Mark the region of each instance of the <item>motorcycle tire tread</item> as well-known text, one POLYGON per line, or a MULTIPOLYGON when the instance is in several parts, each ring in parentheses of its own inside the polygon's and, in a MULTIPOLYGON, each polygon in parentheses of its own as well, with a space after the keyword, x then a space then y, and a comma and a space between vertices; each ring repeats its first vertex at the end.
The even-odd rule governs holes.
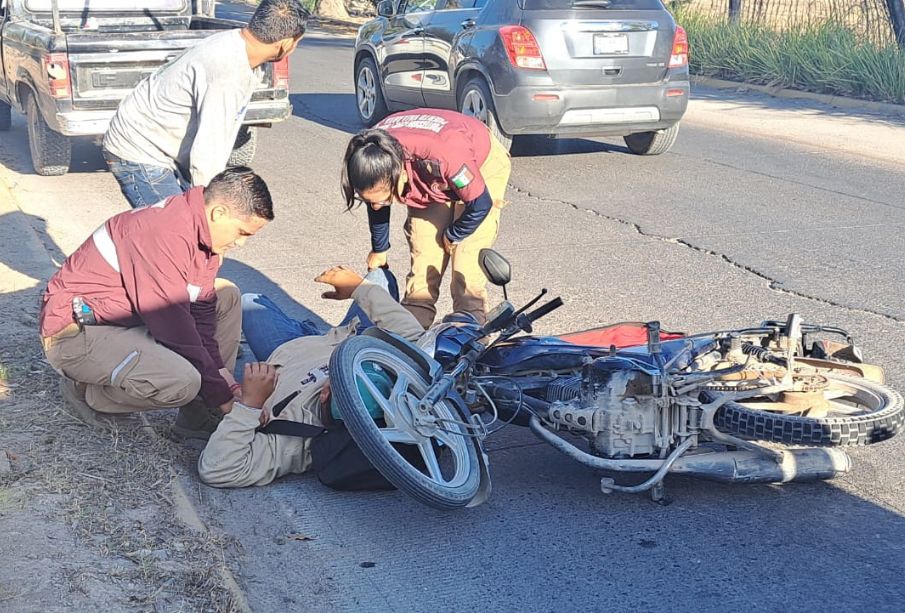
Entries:
MULTIPOLYGON (((865 415, 845 417, 813 418, 760 411, 730 402, 723 406, 714 417, 714 422, 718 430, 757 440, 797 445, 805 445, 829 447, 862 446, 883 441, 893 437, 901 430, 905 421, 905 402, 899 393, 885 386, 854 377, 833 375, 840 380, 857 380, 860 385, 866 386, 887 399, 887 403, 880 411, 865 415)), ((712 400, 711 393, 704 394, 712 400)))
MULTIPOLYGON (((456 488, 441 487, 423 475, 402 457, 379 432, 373 418, 363 407, 357 408, 359 397, 353 371, 353 366, 356 353, 366 347, 378 348, 392 355, 418 373, 423 371, 413 360, 391 345, 379 339, 367 336, 357 336, 346 340, 333 352, 330 362, 331 389, 349 432, 364 454, 390 483, 426 505, 443 510, 465 508, 479 492, 481 476, 479 460, 473 443, 466 446, 470 471, 464 484, 456 488)), ((424 373, 424 381, 429 379, 424 373)))

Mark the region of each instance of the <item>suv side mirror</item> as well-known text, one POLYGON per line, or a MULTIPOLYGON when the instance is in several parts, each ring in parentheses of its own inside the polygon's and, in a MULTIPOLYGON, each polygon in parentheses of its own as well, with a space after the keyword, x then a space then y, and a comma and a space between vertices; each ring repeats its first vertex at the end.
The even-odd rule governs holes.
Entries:
POLYGON ((511 265, 502 255, 491 249, 486 248, 479 251, 479 265, 484 274, 492 284, 503 287, 511 281, 511 265))
POLYGON ((378 16, 385 17, 392 17, 395 12, 395 4, 393 0, 381 0, 377 5, 377 12, 378 16))

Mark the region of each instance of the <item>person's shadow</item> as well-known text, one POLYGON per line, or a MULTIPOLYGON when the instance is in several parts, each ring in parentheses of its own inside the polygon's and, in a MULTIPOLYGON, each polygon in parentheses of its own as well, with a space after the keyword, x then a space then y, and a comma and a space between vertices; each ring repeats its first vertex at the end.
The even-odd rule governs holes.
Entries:
POLYGON ((44 356, 39 344, 38 319, 42 294, 48 279, 57 271, 57 265, 66 260, 63 252, 48 235, 45 219, 16 210, 0 215, 0 316, 3 325, 0 364, 14 370, 22 368, 26 364, 33 364, 44 356), (46 257, 49 251, 51 258, 46 257))

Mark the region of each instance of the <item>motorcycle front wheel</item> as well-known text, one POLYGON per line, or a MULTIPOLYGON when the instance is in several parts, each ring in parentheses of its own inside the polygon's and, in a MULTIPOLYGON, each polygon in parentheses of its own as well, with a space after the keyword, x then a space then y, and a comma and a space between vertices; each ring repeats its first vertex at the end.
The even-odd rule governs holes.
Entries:
POLYGON ((470 437, 452 400, 441 400, 427 414, 419 411, 420 402, 429 387, 428 374, 405 354, 382 340, 365 336, 357 336, 346 340, 334 352, 330 361, 331 390, 339 412, 352 437, 365 455, 388 481, 423 503, 438 509, 452 509, 464 507, 477 495, 480 485, 480 466, 475 443, 470 437), (393 446, 410 446, 417 448, 418 454, 405 454, 412 458, 420 458, 421 462, 411 462, 393 446))
MULTIPOLYGON (((718 430, 737 434, 751 439, 789 444, 834 447, 867 445, 891 438, 901 429, 905 418, 905 404, 901 395, 886 386, 858 377, 824 373, 812 377, 796 391, 760 396, 737 402, 729 402, 716 412, 714 423, 718 430)), ((705 392, 706 401, 716 399, 716 392, 705 392)))

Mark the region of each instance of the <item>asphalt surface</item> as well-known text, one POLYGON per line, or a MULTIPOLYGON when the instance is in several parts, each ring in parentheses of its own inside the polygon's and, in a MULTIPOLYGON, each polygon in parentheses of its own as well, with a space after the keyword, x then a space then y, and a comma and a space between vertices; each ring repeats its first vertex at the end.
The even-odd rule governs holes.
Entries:
MULTIPOLYGON (((196 488, 209 522, 234 535, 241 546, 232 562, 255 611, 509 611, 901 610, 905 561, 905 437, 854 452, 855 471, 834 483, 731 487, 679 478, 667 479, 668 507, 639 496, 600 494, 598 477, 514 427, 490 441, 494 491, 487 505, 462 512, 442 513, 419 505, 401 493, 337 493, 324 488, 309 476, 290 477, 264 488, 230 491, 196 488)), ((885 367, 892 387, 905 389, 901 226, 905 220, 901 195, 905 169, 689 120, 671 153, 650 159, 631 156, 618 141, 529 139, 515 144, 510 195, 497 248, 513 262, 512 300, 524 301, 545 286, 568 303, 544 322, 541 332, 572 330, 615 321, 660 319, 667 328, 694 331, 747 325, 792 313, 852 329, 869 358, 885 367)), ((277 220, 230 260, 226 272, 247 291, 267 292, 295 315, 304 314, 296 300, 312 307, 328 322, 338 321, 346 305, 324 302, 312 277, 337 262, 363 266, 368 246, 364 211, 344 214, 339 193, 339 164, 348 136, 358 129, 352 93, 351 40, 311 35, 292 59, 294 118, 261 134, 256 165, 277 199, 277 220)), ((17 172, 15 190, 54 254, 70 253, 103 218, 126 208, 94 145, 79 146, 71 175, 55 179, 30 176, 21 117, 0 143, 0 162, 17 172)), ((407 264, 399 214, 395 218, 391 266, 403 273, 407 264)), ((752 96, 748 102, 768 109, 781 103, 752 96)))

